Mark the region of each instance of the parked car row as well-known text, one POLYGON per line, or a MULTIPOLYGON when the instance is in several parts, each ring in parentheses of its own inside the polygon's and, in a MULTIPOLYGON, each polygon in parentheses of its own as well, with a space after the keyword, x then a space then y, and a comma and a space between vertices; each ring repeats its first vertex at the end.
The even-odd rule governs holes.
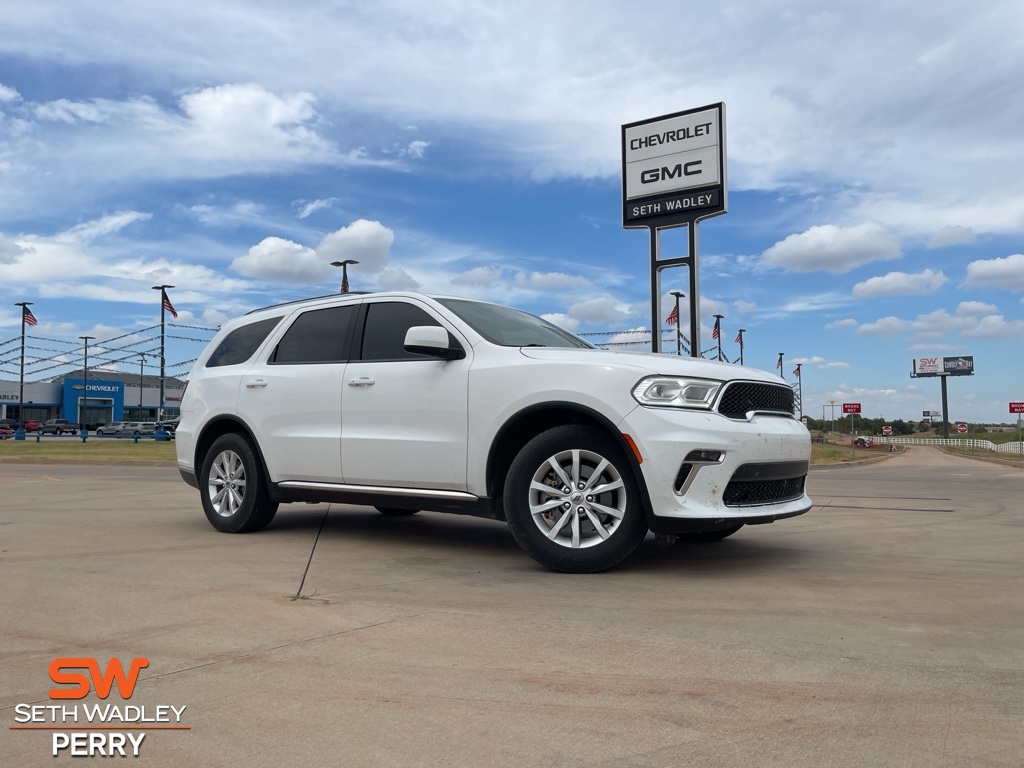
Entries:
MULTIPOLYGON (((100 435, 131 436, 141 436, 154 435, 161 426, 172 437, 179 420, 176 418, 162 422, 132 422, 124 421, 107 424, 85 424, 84 428, 88 431, 100 435)), ((84 425, 64 419, 50 419, 43 422, 29 420, 25 422, 25 431, 41 435, 51 434, 59 436, 65 434, 78 435, 84 425)), ((15 431, 21 428, 21 422, 14 419, 1 419, 0 424, 0 439, 6 439, 14 436, 15 431)))
MULTIPOLYGON (((8 429, 12 431, 22 428, 22 424, 19 420, 7 418, 3 419, 0 419, 0 428, 4 429, 8 429)), ((41 425, 40 421, 32 419, 28 419, 24 424, 24 428, 27 431, 33 431, 38 430, 41 425)))

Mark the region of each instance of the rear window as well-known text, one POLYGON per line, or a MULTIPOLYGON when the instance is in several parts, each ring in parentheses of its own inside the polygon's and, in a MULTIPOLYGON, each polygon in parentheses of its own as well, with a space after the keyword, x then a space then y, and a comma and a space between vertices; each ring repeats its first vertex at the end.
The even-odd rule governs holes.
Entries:
POLYGON ((250 358, 280 321, 280 316, 263 320, 240 327, 229 333, 222 341, 210 356, 205 365, 206 368, 233 365, 245 362, 250 358))

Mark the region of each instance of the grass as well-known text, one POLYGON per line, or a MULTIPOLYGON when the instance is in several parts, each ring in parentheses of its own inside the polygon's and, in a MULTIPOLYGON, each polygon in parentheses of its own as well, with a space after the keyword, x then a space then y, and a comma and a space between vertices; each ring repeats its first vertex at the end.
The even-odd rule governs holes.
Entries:
POLYGON ((140 439, 137 444, 130 438, 107 438, 91 437, 84 444, 80 437, 58 437, 44 436, 37 443, 34 435, 21 442, 11 439, 0 441, 0 461, 7 459, 37 459, 59 461, 68 460, 147 461, 161 460, 166 461, 175 461, 174 443, 170 441, 156 441, 152 439, 140 439))
POLYGON ((889 455, 887 450, 869 449, 855 449, 852 454, 849 446, 814 443, 812 447, 811 464, 833 464, 867 459, 885 455, 889 455))

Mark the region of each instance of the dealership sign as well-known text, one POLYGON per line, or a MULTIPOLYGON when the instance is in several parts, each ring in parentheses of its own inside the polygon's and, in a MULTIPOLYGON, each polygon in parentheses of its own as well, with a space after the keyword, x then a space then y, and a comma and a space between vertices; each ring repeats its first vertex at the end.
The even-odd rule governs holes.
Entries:
POLYGON ((724 104, 718 103, 622 126, 623 226, 628 227, 666 226, 686 223, 726 212, 724 104))
POLYGON ((914 359, 912 376, 917 377, 950 376, 961 375, 973 375, 974 371, 973 356, 958 356, 954 357, 937 357, 914 359))

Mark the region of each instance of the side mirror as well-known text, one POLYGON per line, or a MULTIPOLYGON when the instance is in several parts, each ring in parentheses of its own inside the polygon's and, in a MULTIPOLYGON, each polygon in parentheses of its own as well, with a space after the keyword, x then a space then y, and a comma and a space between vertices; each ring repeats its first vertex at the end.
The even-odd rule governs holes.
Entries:
POLYGON ((448 330, 438 326, 415 326, 408 329, 403 346, 407 352, 425 355, 446 360, 453 360, 465 358, 465 351, 456 343, 455 347, 450 346, 448 330))

